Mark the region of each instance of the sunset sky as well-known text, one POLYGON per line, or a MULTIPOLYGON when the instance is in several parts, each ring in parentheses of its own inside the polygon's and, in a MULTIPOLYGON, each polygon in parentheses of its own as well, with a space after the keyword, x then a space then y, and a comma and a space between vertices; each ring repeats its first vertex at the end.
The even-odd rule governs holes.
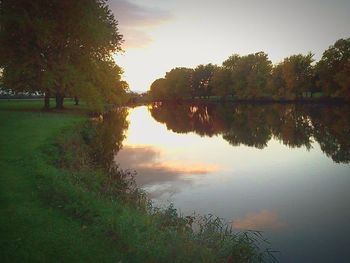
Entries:
POLYGON ((194 67, 199 64, 213 63, 220 64, 234 52, 243 55, 260 51, 266 51, 273 63, 277 63, 289 55, 301 53, 305 54, 310 51, 315 54, 315 60, 319 59, 324 51, 338 39, 350 37, 350 0, 310 0, 306 1, 296 0, 291 1, 275 0, 248 0, 242 1, 230 0, 203 1, 193 0, 176 0, 172 1, 154 0, 135 1, 131 0, 109 0, 108 2, 118 21, 120 31, 124 36, 125 41, 123 45, 124 53, 116 56, 117 63, 125 69, 124 77, 129 83, 131 90, 138 91, 146 91, 154 80, 164 76, 167 71, 177 66, 194 67))

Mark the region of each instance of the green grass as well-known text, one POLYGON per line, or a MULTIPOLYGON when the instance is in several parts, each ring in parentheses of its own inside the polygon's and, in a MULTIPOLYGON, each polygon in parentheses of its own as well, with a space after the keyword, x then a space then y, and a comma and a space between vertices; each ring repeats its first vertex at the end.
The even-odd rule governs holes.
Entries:
MULTIPOLYGON (((44 106, 44 100, 42 99, 0 99, 0 110, 17 111, 42 111, 42 110, 44 106)), ((88 109, 86 103, 82 102, 78 103, 81 104, 78 106, 74 105, 74 100, 69 98, 68 99, 66 98, 64 102, 65 110, 65 112, 86 112, 88 109)), ((61 112, 54 109, 55 104, 55 100, 51 98, 50 102, 51 110, 52 111, 61 112)))
MULTIPOLYGON (((75 125, 82 122, 84 118, 65 114, 39 113, 16 111, 8 111, 0 110, 0 169, 1 173, 0 182, 0 244, 1 262, 117 262, 122 257, 116 248, 99 229, 87 228, 79 221, 66 216, 62 211, 45 203, 39 195, 38 186, 38 177, 52 170, 47 161, 48 157, 39 153, 39 149, 46 146, 48 140, 65 127, 75 125)), ((0 109, 26 109, 37 110, 42 106, 36 101, 27 101, 25 102, 0 102, 0 109)))
POLYGON ((93 164, 90 152, 92 148, 82 134, 93 136, 94 126, 87 125, 87 118, 80 113, 86 112, 86 107, 77 107, 68 102, 66 111, 41 112, 42 102, 38 101, 8 102, 0 100, 0 205, 0 256, 1 262, 229 262, 262 262, 267 259, 271 262, 269 252, 263 251, 258 247, 262 239, 260 233, 252 232, 235 233, 221 220, 215 216, 193 217, 180 217, 173 205, 163 210, 155 208, 135 185, 127 173, 114 169, 109 172, 93 164), (193 222, 198 231, 192 231, 193 222))

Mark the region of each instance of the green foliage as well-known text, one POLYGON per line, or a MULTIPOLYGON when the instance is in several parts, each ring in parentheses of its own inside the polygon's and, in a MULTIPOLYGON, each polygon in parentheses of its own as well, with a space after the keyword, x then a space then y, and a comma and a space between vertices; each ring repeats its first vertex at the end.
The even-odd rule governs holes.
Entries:
POLYGON ((216 67, 213 73, 213 75, 210 83, 213 87, 213 93, 223 98, 224 99, 229 95, 235 95, 234 87, 233 85, 233 81, 231 77, 231 70, 225 67, 216 67))
POLYGON ((317 63, 316 68, 317 84, 323 91, 325 96, 343 98, 350 99, 350 79, 349 75, 350 55, 350 38, 346 39, 340 39, 337 41, 324 52, 321 60, 317 63))
POLYGON ((173 69, 169 72, 166 73, 165 77, 166 81, 167 95, 168 97, 176 100, 177 99, 189 97, 191 94, 191 89, 190 91, 191 83, 191 78, 193 70, 188 68, 182 68, 177 68, 173 69))
POLYGON ((45 0, 31 1, 13 1, 3 0, 1 4, 0 59, 0 67, 4 69, 4 86, 14 91, 39 92, 60 97, 69 96, 81 97, 91 104, 93 108, 101 109, 104 102, 117 102, 116 95, 128 88, 120 81, 121 70, 114 62, 112 54, 121 50, 122 36, 118 33, 117 22, 108 7, 106 2, 102 0, 93 0, 89 1, 81 0, 75 1, 59 0, 49 1, 45 0))
POLYGON ((156 80, 151 84, 150 91, 150 93, 154 101, 160 100, 166 98, 166 94, 167 90, 166 82, 167 82, 165 78, 161 78, 156 80))
POLYGON ((154 101, 159 100, 165 99, 172 100, 176 100, 190 97, 191 92, 190 88, 191 84, 192 69, 184 68, 176 68, 166 73, 165 78, 158 79, 153 82, 150 88, 150 95, 154 101))
POLYGON ((311 58, 314 56, 310 53, 307 55, 301 55, 303 54, 293 55, 284 59, 284 61, 273 68, 272 75, 269 81, 269 87, 271 92, 275 98, 279 98, 293 100, 298 98, 302 98, 303 93, 312 91, 313 85, 313 75, 314 75, 312 63, 313 59, 311 58))
POLYGON ((259 52, 242 56, 234 54, 224 61, 221 66, 209 64, 205 65, 200 65, 193 69, 177 68, 169 72, 162 81, 158 80, 151 86, 150 93, 154 100, 169 99, 207 98, 220 96, 221 100, 226 100, 229 96, 231 100, 286 100, 319 99, 324 97, 350 100, 350 39, 340 39, 335 44, 325 51, 320 61, 314 66, 313 54, 309 53, 305 55, 299 54, 285 58, 281 63, 273 66, 265 52, 259 52), (191 85, 187 84, 189 77, 191 85))
POLYGON ((250 99, 263 98, 268 96, 267 91, 267 82, 270 76, 271 69, 272 67, 271 62, 268 58, 267 54, 263 52, 259 52, 254 54, 250 54, 246 56, 241 57, 237 55, 231 56, 228 61, 223 62, 224 67, 230 70, 236 98, 241 99, 250 99))
POLYGON ((208 65, 200 65, 195 68, 192 73, 191 80, 192 88, 191 93, 193 99, 195 96, 202 97, 209 97, 211 94, 212 90, 211 81, 214 73, 215 67, 215 66, 211 64, 206 64, 208 65))
POLYGON ((241 57, 238 55, 233 55, 223 63, 223 67, 219 67, 211 64, 197 66, 195 69, 181 68, 176 68, 167 73, 165 77, 165 81, 160 82, 158 81, 153 83, 158 87, 151 86, 151 93, 153 97, 160 98, 182 99, 199 97, 200 98, 208 98, 212 95, 218 95, 225 98, 229 95, 233 96, 237 99, 248 99, 263 98, 268 96, 267 82, 270 75, 271 67, 271 63, 268 59, 266 54, 262 52, 256 53, 241 57))

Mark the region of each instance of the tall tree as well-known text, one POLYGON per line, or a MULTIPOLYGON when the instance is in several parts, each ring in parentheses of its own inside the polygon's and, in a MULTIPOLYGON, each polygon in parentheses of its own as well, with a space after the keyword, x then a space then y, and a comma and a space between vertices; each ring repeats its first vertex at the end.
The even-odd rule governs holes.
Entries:
POLYGON ((187 98, 191 96, 191 80, 193 69, 182 67, 181 68, 177 68, 173 69, 169 72, 167 72, 165 77, 166 81, 166 86, 168 97, 172 99, 180 99, 187 98))
POLYGON ((161 100, 167 97, 167 92, 166 79, 164 78, 160 78, 158 79, 157 79, 151 84, 150 91, 151 96, 153 100, 161 100))
POLYGON ((205 97, 209 97, 211 94, 211 87, 210 82, 212 78, 214 72, 215 66, 211 64, 206 64, 208 65, 200 65, 196 67, 193 71, 192 76, 192 84, 191 82, 192 90, 192 97, 196 96, 205 97))
POLYGON ((222 67, 216 67, 213 73, 210 84, 213 86, 213 93, 218 96, 219 96, 224 100, 225 100, 227 96, 231 95, 234 96, 233 81, 231 77, 231 72, 228 68, 222 67))
POLYGON ((51 95, 56 95, 56 106, 62 109, 64 96, 70 94, 84 98, 94 105, 101 105, 101 101, 105 101, 110 93, 105 91, 108 89, 114 89, 115 85, 107 87, 102 85, 109 83, 102 80, 109 73, 109 79, 118 78, 119 71, 112 58, 113 53, 121 50, 122 36, 118 33, 117 22, 104 0, 38 0, 34 1, 18 0, 14 1, 4 0, 1 2, 0 59, 0 65, 4 70, 4 81, 6 86, 17 91, 39 91, 45 94, 47 98, 51 95), (107 73, 102 73, 104 69, 107 73))
POLYGON ((268 82, 268 88, 271 95, 272 93, 272 98, 277 99, 282 99, 286 98, 286 83, 283 74, 283 65, 284 64, 280 63, 273 67, 271 74, 271 76, 268 82))
POLYGON ((334 45, 330 46, 323 54, 321 60, 317 63, 316 68, 316 72, 318 80, 317 84, 322 90, 325 96, 329 97, 333 97, 344 98, 350 99, 350 77, 349 73, 350 61, 350 38, 345 39, 340 39, 336 41, 334 45))
POLYGON ((313 60, 313 54, 309 53, 310 54, 304 55, 300 54, 291 56, 285 59, 282 64, 282 70, 284 79, 286 86, 285 85, 286 90, 287 98, 293 99, 302 97, 304 92, 309 92, 313 85, 312 78, 313 80, 313 68, 312 64, 313 60))
POLYGON ((273 67, 271 77, 269 80, 269 89, 271 94, 273 98, 278 99, 295 99, 303 97, 303 93, 311 93, 314 89, 314 69, 312 65, 313 60, 313 56, 310 52, 309 54, 305 55, 300 54, 291 56, 284 59, 284 61, 278 64, 273 67))
POLYGON ((259 52, 254 54, 250 54, 245 56, 234 55, 230 56, 227 60, 223 62, 223 66, 231 71, 231 76, 234 89, 236 97, 240 99, 250 99, 266 97, 267 95, 267 83, 271 73, 272 64, 268 57, 267 53, 259 52))

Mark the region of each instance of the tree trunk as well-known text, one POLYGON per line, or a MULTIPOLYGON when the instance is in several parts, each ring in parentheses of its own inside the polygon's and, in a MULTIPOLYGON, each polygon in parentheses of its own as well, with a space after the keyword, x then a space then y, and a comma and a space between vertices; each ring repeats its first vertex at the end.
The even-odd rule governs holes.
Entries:
POLYGON ((79 106, 79 98, 75 96, 74 99, 76 107, 78 104, 79 106))
POLYGON ((48 90, 46 93, 45 91, 44 104, 44 108, 45 110, 49 110, 50 106, 50 93, 48 90))
POLYGON ((61 109, 65 108, 63 106, 64 99, 64 95, 58 92, 56 94, 56 109, 61 109))

